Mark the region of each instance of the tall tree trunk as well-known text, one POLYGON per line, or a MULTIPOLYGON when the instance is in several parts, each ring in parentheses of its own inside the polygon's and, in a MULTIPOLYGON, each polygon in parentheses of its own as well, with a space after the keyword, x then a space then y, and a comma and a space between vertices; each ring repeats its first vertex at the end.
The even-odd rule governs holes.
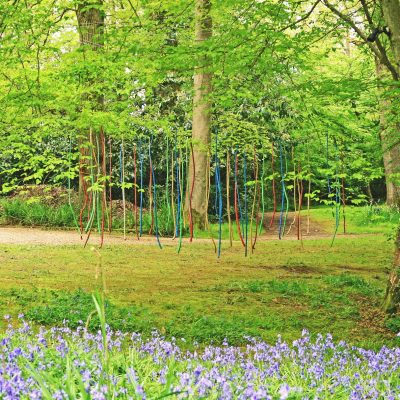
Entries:
POLYGON ((103 0, 97 0, 96 2, 84 1, 79 2, 76 10, 79 32, 81 46, 89 46, 92 50, 96 51, 102 47, 104 43, 104 29, 105 17, 103 9, 102 11, 103 0))
MULTIPOLYGON (((103 9, 102 11, 103 0, 98 0, 94 2, 83 0, 78 3, 76 11, 80 41, 83 51, 90 50, 94 52, 98 52, 103 48, 104 42, 104 35, 105 15, 103 9)), ((104 102, 104 96, 95 91, 94 95, 91 93, 94 82, 83 82, 86 86, 86 91, 83 95, 83 100, 87 101, 91 101, 93 109, 102 109, 104 102)), ((79 198, 83 199, 83 180, 88 172, 84 170, 80 176, 79 187, 79 198)), ((79 140, 80 147, 82 147, 86 135, 85 132, 79 140)), ((83 148, 84 155, 87 155, 85 149, 83 148)))
MULTIPOLYGON (((400 205, 400 120, 398 106, 398 99, 391 100, 389 96, 386 96, 389 107, 386 122, 387 130, 383 141, 386 148, 384 155, 384 159, 389 164, 390 175, 386 178, 387 182, 387 201, 389 205, 400 205)), ((387 26, 390 32, 390 43, 394 62, 393 64, 398 76, 400 76, 400 0, 381 0, 383 15, 387 26)))
MULTIPOLYGON (((206 55, 202 55, 199 60, 199 64, 195 71, 194 78, 194 93, 193 110, 192 137, 194 153, 194 163, 190 160, 188 175, 188 187, 191 187, 193 179, 193 168, 195 167, 194 187, 191 201, 193 222, 202 229, 205 225, 208 206, 206 193, 208 160, 207 153, 209 149, 211 138, 211 113, 212 73, 210 72, 209 59, 206 55)), ((211 0, 196 0, 195 23, 195 39, 199 46, 212 36, 212 22, 210 14, 211 0)), ((188 197, 186 197, 186 210, 189 206, 188 197)), ((191 195, 188 190, 187 196, 191 195)))
MULTIPOLYGON (((394 126, 386 139, 389 147, 389 155, 386 155, 387 161, 390 161, 390 166, 392 177, 392 181, 388 189, 388 203, 392 205, 400 205, 400 125, 399 110, 392 104, 390 117, 395 122, 390 125, 394 126)), ((400 0, 381 0, 381 4, 384 17, 386 24, 390 31, 390 41, 394 62, 394 67, 399 77, 400 75, 400 0)), ((400 225, 397 231, 395 246, 395 252, 393 268, 389 276, 383 308, 387 313, 396 313, 400 312, 400 225)))
POLYGON ((394 179, 393 177, 400 160, 396 160, 396 152, 400 146, 395 143, 396 138, 400 137, 400 132, 398 123, 392 121, 392 106, 389 95, 385 94, 385 89, 382 82, 388 77, 386 68, 375 58, 376 73, 378 82, 379 98, 380 128, 380 137, 385 175, 386 191, 386 200, 387 204, 393 206, 398 202, 399 196, 399 186, 395 185, 394 179))
POLYGON ((384 18, 387 25, 390 31, 390 42, 392 50, 395 63, 395 68, 399 76, 400 73, 400 0, 381 0, 382 9, 384 18))

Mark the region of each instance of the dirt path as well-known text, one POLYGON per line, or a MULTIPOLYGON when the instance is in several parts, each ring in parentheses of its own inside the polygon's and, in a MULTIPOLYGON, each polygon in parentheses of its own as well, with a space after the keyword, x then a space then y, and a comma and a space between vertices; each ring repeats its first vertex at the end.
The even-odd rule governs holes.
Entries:
MULTIPOLYGON (((14 244, 19 245, 23 244, 28 245, 83 245, 84 242, 76 231, 56 230, 47 230, 39 228, 33 228, 10 226, 0 226, 0 244, 14 244)), ((132 235, 129 235, 129 238, 125 241, 122 235, 114 234, 113 235, 105 234, 104 239, 104 244, 123 244, 125 243, 134 244, 138 243, 143 244, 153 244, 154 240, 152 237, 143 237, 140 241, 134 240, 132 235)), ((100 237, 97 233, 93 233, 89 240, 88 245, 99 245, 100 237)))
MULTIPOLYGON (((33 228, 14 226, 0 226, 0 244, 31 245, 83 245, 84 241, 80 239, 80 235, 76 231, 60 230, 47 230, 39 228, 33 228)), ((324 239, 332 237, 332 226, 329 227, 315 221, 310 221, 309 231, 307 234, 307 216, 301 218, 301 232, 303 240, 324 239)), ((104 240, 104 245, 116 245, 120 244, 133 245, 156 245, 155 238, 151 236, 142 237, 139 242, 131 232, 125 241, 121 233, 114 233, 111 235, 105 233, 104 240)), ((264 225, 265 231, 257 240, 261 242, 263 241, 278 240, 279 226, 279 214, 277 214, 271 227, 270 223, 272 215, 268 213, 265 218, 264 225)), ((284 240, 297 240, 297 229, 293 213, 289 213, 287 219, 284 240)), ((97 246, 101 240, 98 234, 93 233, 90 238, 88 245, 93 245, 97 246)), ((173 246, 177 244, 177 240, 170 238, 162 238, 161 240, 163 245, 169 245, 173 246)), ((207 243, 211 240, 202 238, 200 239, 194 239, 194 243, 207 243)), ((360 237, 369 235, 353 235, 351 234, 344 237, 360 237)), ((186 237, 183 241, 187 242, 189 241, 186 237)), ((338 234, 339 238, 345 235, 338 234)), ((237 229, 234 225, 233 229, 237 229)))
MULTIPOLYGON (((327 225, 315 220, 310 219, 308 227, 307 216, 303 213, 300 220, 300 231, 303 238, 320 238, 332 236, 333 222, 331 224, 327 225)), ((264 219, 265 236, 266 236, 270 239, 279 236, 280 216, 278 211, 272 220, 273 215, 270 212, 265 214, 264 219)), ((286 219, 286 224, 283 214, 282 219, 282 227, 285 223, 285 237, 289 239, 293 237, 297 239, 297 215, 293 212, 289 212, 286 219)))

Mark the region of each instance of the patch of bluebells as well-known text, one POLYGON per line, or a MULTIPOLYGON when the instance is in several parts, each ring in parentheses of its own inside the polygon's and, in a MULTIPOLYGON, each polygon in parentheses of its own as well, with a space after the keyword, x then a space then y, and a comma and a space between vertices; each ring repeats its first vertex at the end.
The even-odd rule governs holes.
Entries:
POLYGON ((384 348, 377 352, 351 346, 343 342, 335 343, 330 335, 319 335, 313 341, 307 331, 303 331, 302 336, 291 344, 286 343, 279 338, 273 345, 247 337, 247 345, 240 347, 231 346, 226 342, 219 346, 195 347, 190 351, 181 349, 177 340, 168 341, 155 332, 150 339, 144 339, 141 335, 113 332, 106 327, 106 334, 89 332, 83 326, 73 331, 67 327, 33 330, 21 315, 20 326, 14 329, 9 321, 8 329, 0 338, 0 399, 92 399, 96 400, 117 399, 153 399, 169 397, 175 399, 269 399, 273 400, 300 399, 306 400, 329 399, 400 399, 400 348, 384 348))

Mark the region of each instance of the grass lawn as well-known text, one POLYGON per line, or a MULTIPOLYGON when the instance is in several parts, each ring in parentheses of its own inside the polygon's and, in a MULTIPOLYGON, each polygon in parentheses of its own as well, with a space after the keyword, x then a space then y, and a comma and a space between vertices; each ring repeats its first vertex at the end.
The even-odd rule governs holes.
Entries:
MULTIPOLYGON (((221 342, 226 337, 232 343, 239 344, 243 342, 243 335, 258 336, 273 342, 279 333, 287 340, 297 338, 305 327, 313 333, 331 332, 336 339, 344 339, 352 343, 372 348, 397 343, 396 335, 385 327, 384 317, 379 309, 392 259, 393 246, 383 234, 360 237, 339 237, 331 249, 329 239, 304 241, 303 245, 293 240, 259 242, 255 254, 245 259, 240 242, 230 249, 225 241, 222 259, 216 259, 211 243, 199 242, 184 246, 180 255, 176 254, 176 248, 168 245, 161 251, 156 246, 142 245, 106 246, 101 252, 108 301, 108 322, 113 328, 150 333, 154 327, 167 335, 203 343, 212 341, 221 342)), ((0 314, 17 314, 23 311, 31 320, 48 325, 59 324, 67 318, 72 326, 87 318, 94 308, 89 292, 101 285, 99 275, 99 257, 97 252, 75 246, 29 246, 1 245, 0 250, 0 314)), ((95 316, 89 322, 95 324, 95 316)))
MULTIPOLYGON (((400 211, 391 209, 384 205, 380 206, 369 206, 359 207, 351 206, 345 208, 346 226, 346 232, 352 234, 382 234, 391 235, 400 222, 400 211)), ((319 207, 310 209, 310 218, 324 225, 329 232, 333 232, 334 228, 334 208, 328 207, 319 207)), ((340 221, 338 233, 343 233, 343 208, 340 211, 340 221)), ((303 215, 307 215, 307 211, 303 211, 303 215)))

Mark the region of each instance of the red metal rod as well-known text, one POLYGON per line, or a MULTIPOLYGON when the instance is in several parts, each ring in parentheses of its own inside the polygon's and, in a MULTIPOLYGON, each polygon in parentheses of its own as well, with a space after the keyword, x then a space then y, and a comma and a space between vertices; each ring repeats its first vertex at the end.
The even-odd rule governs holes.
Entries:
POLYGON ((245 247, 245 243, 241 232, 239 215, 238 204, 238 186, 237 182, 238 170, 238 155, 236 152, 235 159, 235 176, 236 174, 235 185, 234 204, 236 222, 238 233, 243 246, 245 247))
POLYGON ((135 223, 135 230, 138 241, 139 240, 138 223, 137 225, 138 217, 137 198, 137 148, 135 143, 134 148, 134 174, 134 203, 135 223))
POLYGON ((274 222, 277 207, 276 194, 275 182, 274 167, 274 146, 272 142, 271 145, 272 149, 271 158, 272 178, 272 182, 273 202, 273 214, 270 223, 270 228, 271 228, 274 222))
MULTIPOLYGON (((299 196, 298 203, 297 224, 297 240, 301 240, 301 212, 303 197, 304 190, 303 181, 302 179, 298 179, 298 192, 299 196)), ((299 160, 299 165, 298 169, 299 175, 300 177, 301 169, 301 165, 299 160)))
MULTIPOLYGON (((345 211, 346 205, 345 183, 345 180, 344 175, 342 175, 341 186, 343 211, 343 232, 345 235, 346 231, 346 215, 345 211)), ((344 157, 343 150, 341 153, 341 164, 342 174, 345 174, 344 173, 344 157)))
POLYGON ((254 155, 255 175, 255 193, 257 205, 256 212, 256 227, 254 241, 252 245, 252 253, 255 249, 258 235, 259 217, 260 197, 259 189, 260 191, 258 180, 258 163, 256 149, 254 146, 254 155))
POLYGON ((150 200, 149 205, 151 216, 151 223, 149 231, 149 235, 151 235, 153 233, 154 223, 154 215, 152 203, 152 199, 154 201, 153 197, 152 196, 152 183, 153 185, 152 178, 152 164, 150 160, 149 171, 149 198, 150 200))
POLYGON ((87 205, 88 195, 87 196, 86 183, 84 177, 84 166, 83 168, 84 160, 84 150, 82 146, 80 149, 81 156, 79 174, 83 192, 84 196, 84 201, 82 206, 80 210, 79 218, 79 222, 81 235, 81 239, 82 241, 83 229, 84 231, 83 224, 83 214, 85 209, 87 205))

